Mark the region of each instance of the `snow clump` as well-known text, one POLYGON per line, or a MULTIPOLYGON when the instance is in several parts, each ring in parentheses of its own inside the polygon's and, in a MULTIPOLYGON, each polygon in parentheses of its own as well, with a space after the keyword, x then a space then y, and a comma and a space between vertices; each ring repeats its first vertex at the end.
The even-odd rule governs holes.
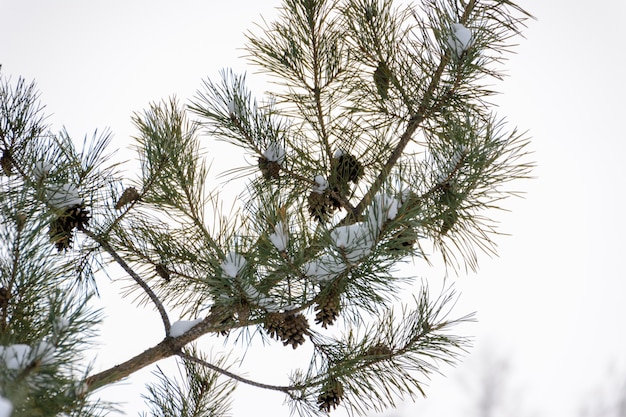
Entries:
POLYGON ((54 354, 56 349, 54 345, 50 343, 45 341, 40 341, 35 347, 32 352, 32 356, 40 361, 43 365, 50 364, 54 361, 54 354))
POLYGON ((242 289, 247 299, 255 303, 260 307, 264 309, 269 312, 277 312, 280 310, 280 306, 276 305, 270 297, 266 296, 261 293, 253 286, 249 283, 243 283, 242 289))
POLYGON ((232 278, 235 278, 239 274, 246 264, 246 260, 241 255, 234 252, 230 252, 226 255, 226 259, 221 263, 221 268, 225 276, 232 278))
POLYGON ((30 346, 25 344, 17 344, 6 346, 0 346, 0 360, 4 361, 8 369, 19 370, 29 365, 32 361, 39 360, 44 365, 52 363, 54 356, 55 347, 48 342, 42 341, 36 345, 34 349, 30 346))
POLYGON ((453 50, 457 57, 461 55, 465 51, 472 45, 472 32, 467 28, 463 25, 459 23, 453 23, 452 26, 452 33, 448 37, 447 42, 449 47, 453 50))
POLYGON ((340 274, 347 270, 346 264, 341 260, 329 254, 325 254, 314 260, 303 265, 303 273, 314 281, 320 283, 331 281, 340 274))
POLYGON ((314 178, 315 184, 313 188, 313 192, 320 194, 322 194, 328 187, 328 182, 323 176, 319 175, 314 178))
POLYGON ((388 220, 393 220, 396 216, 401 205, 400 200, 385 193, 377 193, 374 198, 368 211, 367 218, 371 225, 375 225, 380 230, 385 222, 388 220))
POLYGON ((263 153, 263 156, 269 161, 275 162, 281 165, 284 160, 285 154, 285 149, 279 144, 275 143, 271 143, 263 153))
POLYGON ((77 188, 71 184, 60 184, 48 189, 46 193, 46 198, 49 204, 54 208, 60 210, 68 209, 73 207, 83 205, 83 199, 79 197, 77 188))
POLYGON ((0 358, 5 362, 7 369, 19 370, 24 366, 28 365, 31 354, 31 347, 27 345, 23 344, 16 344, 8 346, 0 346, 0 358))
POLYGON ((35 182, 39 182, 43 180, 49 173, 53 168, 52 164, 45 161, 37 161, 33 167, 32 172, 35 182))
POLYGON ((60 332, 64 331, 70 327, 71 321, 68 319, 64 317, 59 317, 55 320, 54 327, 55 331, 60 332))
POLYGON ((282 252, 286 250, 288 243, 289 239, 289 235, 287 230, 283 222, 279 220, 274 228, 275 232, 269 235, 270 240, 278 250, 282 252))
POLYGON ((190 320, 192 321, 183 320, 177 321, 172 324, 170 328, 169 336, 176 338, 182 335, 201 322, 203 319, 190 320))
POLYGON ((343 249, 344 255, 350 263, 355 263, 371 253, 375 242, 373 230, 369 224, 364 222, 359 222, 351 225, 336 227, 331 233, 331 237, 336 247, 343 249))

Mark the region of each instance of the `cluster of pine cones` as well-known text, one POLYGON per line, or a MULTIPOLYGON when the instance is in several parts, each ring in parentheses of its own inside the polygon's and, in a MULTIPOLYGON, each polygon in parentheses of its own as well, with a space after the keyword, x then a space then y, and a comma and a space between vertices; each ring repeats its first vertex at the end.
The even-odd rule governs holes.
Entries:
POLYGON ((302 314, 287 313, 268 313, 265 318, 264 327, 270 336, 282 341, 285 346, 291 345, 294 349, 305 342, 304 336, 308 333, 309 325, 306 317, 302 314))
POLYGON ((349 182, 356 184, 364 174, 364 167, 355 156, 339 152, 339 154, 331 159, 331 173, 329 179, 329 188, 323 192, 311 191, 308 197, 308 205, 310 215, 319 222, 326 221, 329 215, 342 206, 341 201, 335 196, 347 197, 350 189, 349 182))

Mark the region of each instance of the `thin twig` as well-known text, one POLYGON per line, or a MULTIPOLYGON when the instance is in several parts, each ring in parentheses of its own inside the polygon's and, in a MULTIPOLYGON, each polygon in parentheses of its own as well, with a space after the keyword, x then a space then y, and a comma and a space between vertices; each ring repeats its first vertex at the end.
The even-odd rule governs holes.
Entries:
POLYGON ((134 280, 145 292, 152 301, 160 314, 165 328, 166 335, 170 333, 171 324, 167 313, 161 301, 150 287, 128 264, 115 250, 107 241, 86 228, 83 232, 102 247, 134 280))
POLYGON ((248 379, 212 364, 206 361, 181 351, 176 354, 182 358, 206 367, 212 370, 235 380, 255 387, 288 393, 291 391, 301 390, 301 387, 295 386, 279 386, 262 383, 251 380, 248 379))

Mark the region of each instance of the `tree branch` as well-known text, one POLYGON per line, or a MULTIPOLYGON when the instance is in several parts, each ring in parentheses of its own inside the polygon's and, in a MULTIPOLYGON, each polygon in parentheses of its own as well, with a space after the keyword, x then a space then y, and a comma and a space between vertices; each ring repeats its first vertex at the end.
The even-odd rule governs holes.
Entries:
POLYGON ((230 328, 233 325, 220 325, 221 318, 221 314, 212 313, 199 323, 183 334, 174 338, 167 336, 158 344, 122 363, 85 379, 89 392, 111 383, 118 381, 151 364, 163 359, 179 353, 182 348, 187 344, 210 332, 216 332, 230 328))

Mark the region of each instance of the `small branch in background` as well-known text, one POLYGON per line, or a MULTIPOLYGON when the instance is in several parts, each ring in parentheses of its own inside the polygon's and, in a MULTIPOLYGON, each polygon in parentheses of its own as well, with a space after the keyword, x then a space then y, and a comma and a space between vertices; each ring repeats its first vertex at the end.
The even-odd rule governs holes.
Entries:
POLYGON ((159 312, 164 326, 166 335, 170 333, 171 324, 167 313, 161 301, 155 293, 150 287, 126 262, 105 239, 103 239, 91 231, 85 229, 83 232, 102 247, 133 279, 144 291, 152 301, 159 312))
POLYGON ((299 387, 291 386, 279 386, 261 383, 248 379, 216 366, 206 361, 181 351, 177 353, 177 356, 190 361, 201 365, 235 380, 239 382, 259 388, 266 389, 288 393, 300 389, 299 387))

